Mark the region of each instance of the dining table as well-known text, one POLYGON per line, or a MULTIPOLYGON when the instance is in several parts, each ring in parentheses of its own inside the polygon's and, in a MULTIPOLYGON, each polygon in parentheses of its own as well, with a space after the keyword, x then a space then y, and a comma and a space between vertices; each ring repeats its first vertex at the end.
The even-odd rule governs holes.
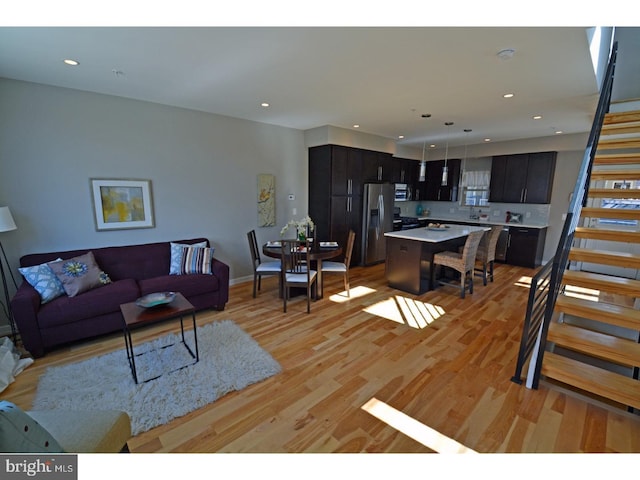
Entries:
MULTIPOLYGON (((316 296, 318 299, 323 297, 323 285, 322 264, 323 260, 328 260, 337 257, 342 254, 342 247, 336 242, 329 241, 325 242, 311 242, 312 246, 309 253, 309 259, 315 267, 317 274, 317 287, 316 296)), ((263 245, 262 250, 263 254, 271 258, 276 258, 280 259, 282 255, 281 241, 269 241, 263 245)))
POLYGON ((464 244, 469 233, 479 230, 490 231, 490 226, 482 226, 438 224, 438 225, 384 233, 386 240, 386 259, 385 272, 387 280, 389 286, 416 295, 421 294, 436 288, 435 269, 433 263, 433 254, 444 251, 457 251, 464 244))

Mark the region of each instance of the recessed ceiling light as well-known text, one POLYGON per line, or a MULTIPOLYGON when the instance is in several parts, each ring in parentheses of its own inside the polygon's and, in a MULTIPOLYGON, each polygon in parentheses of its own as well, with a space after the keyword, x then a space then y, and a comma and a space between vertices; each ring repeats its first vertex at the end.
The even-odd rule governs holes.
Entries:
POLYGON ((535 120, 537 120, 542 119, 542 115, 534 115, 532 118, 535 120))
POLYGON ((556 129, 555 134, 561 134, 564 132, 561 130, 557 130, 556 129))
POLYGON ((490 138, 486 138, 485 137, 484 142, 489 142, 492 140, 490 138))
POLYGON ((78 66, 79 64, 79 62, 75 60, 71 59, 66 59, 62 61, 67 65, 72 66, 78 66))
POLYGON ((503 95, 503 98, 513 98, 514 96, 514 94, 512 93, 507 93, 503 95))
POLYGON ((429 146, 430 148, 434 148, 437 146, 434 144, 430 144, 429 146))
POLYGON ((355 124, 354 123, 353 128, 358 128, 361 126, 359 124, 355 124))
POLYGON ((404 139, 405 138, 404 135, 399 135, 398 138, 400 139, 404 139))
POLYGON ((261 105, 262 107, 266 107, 265 108, 270 106, 270 104, 266 102, 262 102, 261 105))

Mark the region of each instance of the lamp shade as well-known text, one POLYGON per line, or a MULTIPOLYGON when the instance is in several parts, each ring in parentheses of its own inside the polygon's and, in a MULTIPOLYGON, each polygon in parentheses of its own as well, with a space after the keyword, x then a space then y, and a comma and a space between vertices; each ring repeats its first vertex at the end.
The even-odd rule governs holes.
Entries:
POLYGON ((0 232, 5 232, 15 230, 17 229, 17 227, 10 212, 9 207, 0 207, 0 232))

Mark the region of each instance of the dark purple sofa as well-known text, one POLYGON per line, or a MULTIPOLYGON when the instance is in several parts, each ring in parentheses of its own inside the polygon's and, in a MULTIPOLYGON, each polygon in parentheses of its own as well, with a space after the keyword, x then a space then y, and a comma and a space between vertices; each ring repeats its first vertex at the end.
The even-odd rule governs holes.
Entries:
MULTIPOLYGON (((60 258, 64 260, 92 251, 99 267, 110 276, 111 283, 72 297, 64 295, 42 305, 37 291, 24 280, 11 301, 14 318, 24 346, 35 357, 40 357, 53 348, 71 342, 122 330, 123 324, 120 308, 121 304, 131 302, 144 295, 155 292, 172 291, 181 292, 194 306, 196 310, 210 309, 223 310, 228 301, 229 287, 229 266, 215 258, 212 261, 212 274, 169 275, 170 265, 170 242, 155 243, 24 255, 20 260, 20 267, 34 266, 60 258)), ((205 242, 210 245, 205 237, 186 240, 175 240, 176 243, 190 244, 205 242)))

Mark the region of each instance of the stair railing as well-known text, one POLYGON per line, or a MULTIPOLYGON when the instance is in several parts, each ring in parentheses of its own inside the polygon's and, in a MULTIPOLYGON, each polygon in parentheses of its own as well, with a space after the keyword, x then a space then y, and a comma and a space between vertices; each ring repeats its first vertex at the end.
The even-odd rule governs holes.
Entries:
POLYGON ((518 384, 522 383, 522 370, 531 356, 526 387, 538 389, 543 356, 545 351, 549 326, 554 314, 555 304, 562 285, 562 278, 569 264, 568 258, 580 217, 582 207, 586 206, 592 168, 604 119, 609 110, 617 55, 617 42, 613 43, 609 60, 592 126, 572 197, 568 209, 556 252, 553 258, 542 267, 532 278, 515 373, 511 380, 518 384))

